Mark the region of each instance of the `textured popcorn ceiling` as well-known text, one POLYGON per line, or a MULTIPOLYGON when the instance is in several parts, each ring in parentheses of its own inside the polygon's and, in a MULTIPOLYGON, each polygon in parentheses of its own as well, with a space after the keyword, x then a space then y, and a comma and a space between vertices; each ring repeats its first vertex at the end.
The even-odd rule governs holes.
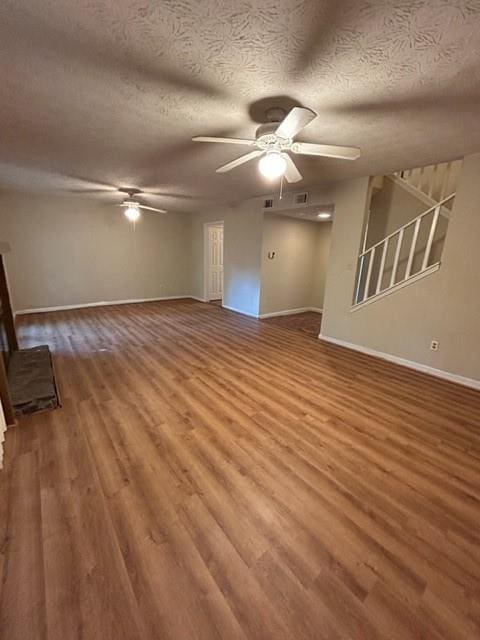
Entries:
POLYGON ((480 150, 480 0, 302 0, 2 0, 0 7, 0 185, 78 193, 87 188, 97 198, 118 199, 118 193, 101 194, 102 185, 133 185, 170 194, 154 202, 176 209, 195 208, 202 201, 198 198, 236 200, 273 190, 259 176, 254 162, 220 176, 213 169, 243 153, 243 147, 191 143, 193 134, 252 136, 266 106, 304 104, 320 114, 298 139, 361 147, 363 157, 355 162, 310 158, 297 160, 307 185, 445 160, 480 150))

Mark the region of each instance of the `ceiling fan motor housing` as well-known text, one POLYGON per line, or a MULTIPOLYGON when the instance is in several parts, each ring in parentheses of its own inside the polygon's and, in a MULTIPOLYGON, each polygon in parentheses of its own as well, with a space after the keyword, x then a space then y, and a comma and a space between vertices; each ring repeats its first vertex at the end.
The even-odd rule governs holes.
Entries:
POLYGON ((280 151, 289 148, 292 143, 291 139, 280 138, 275 132, 278 128, 278 122, 271 122, 273 123, 262 124, 256 131, 256 143, 257 147, 263 150, 276 150, 280 151))
POLYGON ((117 190, 123 193, 126 193, 130 198, 131 199, 137 195, 143 193, 141 189, 135 188, 126 187, 122 187, 117 190))
POLYGON ((267 123, 275 123, 279 124, 280 122, 284 120, 287 114, 284 108, 278 107, 273 107, 266 110, 265 116, 267 123))

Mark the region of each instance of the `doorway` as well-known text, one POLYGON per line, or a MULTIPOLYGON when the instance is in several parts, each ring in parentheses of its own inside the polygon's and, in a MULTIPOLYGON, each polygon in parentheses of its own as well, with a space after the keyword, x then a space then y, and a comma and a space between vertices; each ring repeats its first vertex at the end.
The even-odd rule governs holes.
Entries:
POLYGON ((205 299, 207 302, 214 301, 223 301, 224 268, 223 263, 223 259, 224 231, 223 222, 205 223, 205 299))

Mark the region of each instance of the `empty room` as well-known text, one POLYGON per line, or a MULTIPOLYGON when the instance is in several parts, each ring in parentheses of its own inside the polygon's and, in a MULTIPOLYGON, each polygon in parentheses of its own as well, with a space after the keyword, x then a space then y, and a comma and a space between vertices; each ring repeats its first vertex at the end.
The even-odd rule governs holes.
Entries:
POLYGON ((0 6, 0 533, 0 640, 476 640, 480 639, 480 6, 477 0, 167 0, 47 0, 4 0, 0 6))

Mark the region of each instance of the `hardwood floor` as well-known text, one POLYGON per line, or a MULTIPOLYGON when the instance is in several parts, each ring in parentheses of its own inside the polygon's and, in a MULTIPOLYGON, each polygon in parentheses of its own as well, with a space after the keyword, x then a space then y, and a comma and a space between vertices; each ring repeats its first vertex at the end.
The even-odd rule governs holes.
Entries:
POLYGON ((280 316, 275 316, 261 320, 265 323, 278 326, 295 331, 301 332, 316 340, 317 340, 320 332, 322 315, 316 312, 307 311, 299 313, 280 316))
POLYGON ((185 300, 78 310, 19 318, 18 330, 22 347, 48 342, 54 351, 63 409, 30 417, 6 436, 6 470, 0 474, 0 638, 7 640, 134 640, 138 639, 207 640, 471 640, 480 638, 480 394, 424 375, 209 305, 185 300))

